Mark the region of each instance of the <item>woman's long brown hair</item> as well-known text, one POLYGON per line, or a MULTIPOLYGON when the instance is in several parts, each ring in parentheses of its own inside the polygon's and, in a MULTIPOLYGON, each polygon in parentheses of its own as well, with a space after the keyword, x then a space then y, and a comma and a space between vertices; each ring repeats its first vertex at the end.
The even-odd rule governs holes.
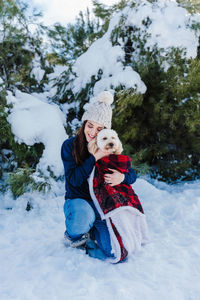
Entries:
POLYGON ((76 136, 74 140, 74 146, 73 155, 75 159, 77 165, 81 165, 89 156, 89 152, 87 146, 87 142, 84 131, 85 127, 87 121, 84 121, 76 136))

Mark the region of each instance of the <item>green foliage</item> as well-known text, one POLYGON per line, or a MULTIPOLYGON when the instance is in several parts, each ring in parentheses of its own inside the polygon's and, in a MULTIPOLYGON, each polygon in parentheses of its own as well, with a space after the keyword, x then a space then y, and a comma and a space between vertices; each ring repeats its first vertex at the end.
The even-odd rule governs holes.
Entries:
MULTIPOLYGON (((148 41, 149 35, 146 31, 151 23, 150 17, 142 21, 145 27, 130 26, 126 26, 126 17, 122 15, 119 23, 112 32, 111 37, 112 44, 122 46, 125 51, 124 59, 123 63, 139 73, 148 90, 144 95, 137 94, 134 88, 125 91, 124 86, 120 86, 116 89, 116 93, 115 107, 113 115, 113 126, 118 132, 123 143, 125 153, 131 156, 134 164, 138 169, 149 171, 152 176, 171 182, 179 180, 189 180, 200 177, 200 136, 199 132, 200 120, 199 100, 200 98, 200 64, 198 50, 196 59, 187 59, 184 50, 172 48, 166 49, 159 49, 156 43, 152 49, 146 46, 148 41)), ((192 29, 197 32, 200 24, 196 23, 192 25, 192 29)))
POLYGON ((14 143, 14 137, 12 133, 10 125, 7 120, 8 113, 6 112, 6 108, 8 111, 8 107, 6 107, 6 94, 5 89, 1 88, 3 89, 0 88, 0 129, 1 127, 0 134, 0 163, 1 161, 0 168, 0 179, 2 178, 3 172, 5 168, 3 168, 3 163, 4 165, 6 164, 6 168, 13 171, 14 165, 13 161, 8 163, 11 153, 4 153, 6 152, 1 150, 6 149, 10 146, 8 145, 10 145, 14 143))
POLYGON ((88 9, 85 14, 81 11, 74 24, 69 24, 65 27, 58 23, 55 24, 52 28, 48 29, 48 36, 50 40, 51 48, 51 52, 47 56, 48 60, 52 63, 70 66, 79 56, 87 50, 94 41, 102 36, 104 32, 101 27, 98 19, 92 19, 88 9))
MULTIPOLYGON (((100 69, 99 74, 96 76, 92 76, 91 79, 90 83, 86 84, 85 88, 81 89, 78 93, 74 93, 70 87, 73 80, 72 74, 71 74, 69 70, 65 72, 64 72, 59 76, 55 82, 56 83, 53 85, 57 87, 57 91, 53 99, 54 102, 62 104, 67 103, 69 104, 68 113, 66 117, 66 123, 67 125, 66 130, 68 135, 70 136, 73 134, 74 130, 72 130, 72 123, 74 119, 80 120, 83 113, 83 106, 88 102, 91 95, 92 95, 92 91, 95 84, 100 78, 101 74, 101 70, 100 69)), ((78 124, 75 129, 75 131, 78 127, 78 124)))
POLYGON ((7 183, 9 186, 13 194, 14 198, 16 198, 27 192, 31 192, 35 190, 45 193, 49 191, 50 191, 51 186, 50 185, 49 180, 47 177, 41 176, 42 174, 35 176, 34 175, 35 170, 30 168, 27 166, 23 167, 25 168, 18 168, 15 172, 8 174, 10 175, 7 181, 7 183))
POLYGON ((51 43, 51 53, 46 56, 50 63, 66 65, 66 70, 53 82, 57 90, 53 100, 56 103, 62 104, 66 103, 70 104, 75 103, 69 110, 66 120, 67 128, 67 132, 70 136, 72 134, 71 123, 75 118, 80 119, 84 105, 89 98, 92 92, 91 91, 94 85, 99 79, 99 75, 91 77, 91 83, 87 85, 84 89, 75 94, 73 92, 71 88, 71 84, 76 75, 73 73, 72 68, 73 64, 80 55, 87 51, 87 50, 95 40, 101 37, 105 32, 106 27, 104 28, 100 23, 99 18, 92 19, 88 10, 86 13, 80 12, 74 24, 68 24, 66 28, 57 23, 53 28, 49 29, 48 33, 51 43))
POLYGON ((0 21, 1 25, 0 34, 1 37, 0 42, 0 76, 6 84, 6 88, 14 90, 16 86, 20 90, 27 92, 41 92, 47 79, 46 75, 51 72, 51 68, 45 63, 44 54, 44 50, 42 46, 41 38, 46 28, 40 24, 36 25, 36 21, 39 15, 37 13, 30 17, 27 16, 27 6, 23 2, 11 0, 4 0, 0 2, 0 21), (31 73, 38 61, 45 73, 42 80, 40 81, 35 77, 34 73, 31 73), (35 31, 33 34, 28 27, 34 24, 35 31))
POLYGON ((107 31, 112 14, 123 9, 129 1, 130 0, 122 0, 117 3, 110 6, 108 6, 99 2, 98 0, 92 0, 94 8, 93 7, 93 11, 96 17, 100 19, 102 23, 102 31, 105 32, 107 31))
POLYGON ((199 0, 177 0, 178 4, 179 2, 181 6, 185 8, 191 13, 200 13, 200 4, 199 0))
POLYGON ((70 136, 77 130, 78 126, 78 123, 74 130, 71 128, 73 127, 72 124, 74 119, 80 120, 82 115, 84 111, 83 109, 84 105, 88 102, 91 95, 91 90, 93 89, 94 85, 97 81, 97 77, 96 79, 94 75, 93 77, 92 75, 91 82, 87 84, 85 88, 83 89, 78 93, 74 94, 71 89, 69 90, 67 90, 67 92, 69 96, 70 102, 73 101, 73 107, 69 108, 69 110, 66 119, 67 128, 66 129, 67 134, 70 136), (74 103, 76 103, 75 107, 74 104, 74 103))
POLYGON ((197 59, 188 60, 182 56, 182 51, 173 48, 167 59, 170 66, 166 71, 160 63, 160 56, 153 55, 151 60, 146 59, 146 64, 138 64, 137 69, 147 87, 147 92, 143 95, 136 95, 133 90, 119 92, 115 107, 113 124, 114 128, 118 131, 124 143, 129 146, 129 153, 132 152, 132 156, 136 163, 147 163, 151 168, 151 175, 170 182, 178 180, 190 180, 195 178, 199 178, 200 170, 200 164, 199 160, 200 154, 200 110, 199 106, 200 88, 200 61, 197 59))
MULTIPOLYGON (((6 93, 3 89, 0 94, 0 128, 1 126, 0 135, 0 159, 3 164, 8 160, 10 156, 10 151, 6 157, 4 151, 5 149, 11 151, 13 155, 12 160, 9 164, 4 171, 12 171, 17 163, 15 163, 17 160, 18 167, 22 167, 24 164, 28 164, 29 167, 34 168, 38 164, 39 160, 42 155, 44 149, 44 145, 42 143, 32 146, 28 146, 24 143, 18 144, 15 140, 12 132, 11 127, 7 120, 9 110, 11 107, 6 104, 6 93)), ((0 173, 0 179, 3 172, 3 168, 1 164, 0 173)))
POLYGON ((142 175, 149 174, 151 170, 151 169, 147 162, 142 162, 142 161, 148 150, 147 149, 143 149, 137 152, 138 153, 133 153, 133 149, 132 145, 124 143, 123 146, 123 153, 131 157, 133 167, 137 174, 142 175))
POLYGON ((35 168, 38 163, 40 158, 42 155, 44 149, 44 145, 41 143, 36 143, 32 146, 29 146, 24 143, 19 144, 15 142, 14 144, 13 142, 12 148, 16 158, 19 167, 21 167, 25 164, 26 164, 31 168, 35 168))
POLYGON ((85 88, 74 94, 70 86, 73 80, 77 75, 73 73, 72 68, 73 64, 80 55, 87 51, 91 44, 105 33, 108 28, 110 17, 114 11, 122 9, 127 2, 123 0, 117 4, 107 7, 97 1, 93 1, 94 9, 95 19, 91 19, 88 9, 85 15, 81 11, 75 23, 76 24, 68 24, 66 28, 65 28, 59 24, 55 24, 53 29, 49 30, 49 37, 52 38, 52 52, 48 57, 49 61, 53 61, 60 64, 64 64, 69 68, 61 74, 55 81, 54 87, 56 85, 57 91, 53 99, 57 103, 63 104, 66 103, 70 104, 73 103, 77 103, 76 107, 69 108, 69 110, 66 121, 67 125, 67 132, 70 136, 72 134, 71 123, 75 118, 80 119, 83 112, 83 107, 89 99, 95 84, 101 77, 101 69, 96 76, 91 76, 91 81, 85 88))
POLYGON ((5 90, 1 90, 0 88, 0 129, 1 127, 0 134, 0 148, 2 148, 2 145, 6 144, 6 143, 11 135, 11 130, 9 124, 6 119, 8 115, 5 110, 6 102, 6 94, 5 90))
MULTIPOLYGON (((188 60, 184 54, 184 49, 158 49, 156 43, 152 49, 147 48, 148 36, 147 29, 151 23, 150 16, 141 22, 145 27, 126 26, 126 16, 122 16, 120 22, 114 29, 110 38, 113 46, 118 45, 124 50, 124 59, 122 63, 139 73, 147 88, 145 95, 136 93, 136 86, 126 91, 123 85, 116 88, 116 97, 113 119, 113 126, 118 132, 124 146, 124 152, 131 156, 135 169, 142 174, 148 172, 153 176, 169 182, 199 178, 200 170, 200 137, 199 133, 200 123, 199 101, 200 97, 200 45, 199 45, 197 58, 188 60)), ((93 76, 87 85, 76 93, 72 91, 73 79, 77 77, 73 72, 73 65, 78 57, 82 54, 98 39, 107 31, 112 14, 121 10, 130 2, 130 9, 136 5, 136 1, 123 0, 111 6, 106 6, 97 1, 93 1, 95 18, 91 17, 88 10, 84 15, 81 11, 74 24, 69 24, 65 27, 57 23, 49 29, 38 23, 39 14, 27 15, 27 6, 20 1, 8 0, 1 0, 0 5, 0 20, 1 24, 0 33, 0 77, 4 82, 3 88, 0 87, 0 160, 1 164, 0 179, 4 171, 9 173, 8 183, 15 197, 34 189, 44 191, 50 186, 47 178, 40 174, 35 175, 36 166, 44 150, 44 144, 36 144, 31 147, 16 142, 7 119, 10 108, 6 103, 6 89, 13 91, 17 88, 28 93, 35 92, 43 92, 48 79, 47 75, 53 71, 52 67, 58 64, 66 66, 66 70, 54 81, 58 91, 52 100, 59 105, 68 104, 69 108, 66 123, 68 124, 67 133, 71 136, 73 122, 76 117, 80 121, 83 111, 83 107, 93 93, 93 89, 96 82, 101 79, 102 70, 93 76), (35 65, 45 72, 42 80, 37 79, 33 72, 35 65), (47 52, 44 46, 43 39, 45 33, 47 33, 51 50, 47 52), (35 27, 35 31, 30 30, 30 25, 35 27)), ((199 11, 198 0, 180 0, 180 5, 186 7, 190 12, 199 11)), ((199 22, 188 25, 198 33, 200 26, 199 22)))
MULTIPOLYGON (((122 86, 118 86, 116 89, 115 107, 113 117, 113 126, 119 133, 124 145, 124 152, 131 156, 135 167, 140 173, 150 172, 152 176, 160 176, 160 179, 170 182, 199 178, 200 171, 199 154, 199 96, 200 92, 199 88, 200 84, 199 71, 200 67, 198 57, 195 59, 187 59, 184 50, 175 48, 161 49, 155 44, 153 48, 146 47, 150 35, 147 30, 151 23, 150 16, 143 20, 143 27, 131 26, 126 26, 126 16, 122 15, 121 19, 112 32, 110 38, 113 46, 119 45, 125 52, 123 64, 130 67, 140 74, 142 80, 148 89, 144 95, 136 94, 136 87, 127 90, 122 86)), ((102 74, 101 70, 94 76, 84 89, 81 89, 78 94, 74 94, 70 87, 76 74, 72 74, 72 64, 69 69, 57 84, 60 90, 59 97, 63 103, 77 103, 76 107, 70 109, 67 117, 68 129, 68 134, 72 135, 71 124, 74 118, 80 119, 83 111, 83 106, 89 98, 92 93, 95 83, 100 79, 102 74)), ((95 15, 102 20, 102 27, 107 30, 110 18, 113 13, 122 9, 128 3, 122 0, 118 6, 107 7, 97 1, 93 1, 95 15)), ((199 23, 195 23, 189 26, 197 32, 199 27, 199 23)), ((136 5, 133 0, 131 8, 136 5)))
POLYGON ((7 180, 7 184, 8 184, 12 192, 14 197, 16 198, 28 191, 28 187, 32 182, 30 176, 33 172, 33 171, 29 169, 25 169, 19 168, 14 173, 10 173, 9 179, 7 180))
MULTIPOLYGON (((41 37, 45 28, 45 27, 40 24, 36 25, 36 21, 40 14, 35 13, 31 16, 27 16, 27 6, 20 1, 6 0, 0 1, 0 20, 1 24, 0 33, 0 79, 4 80, 0 85, 0 163, 0 179, 3 178, 3 174, 5 174, 4 179, 6 178, 8 172, 16 172, 16 168, 22 168, 26 164, 30 168, 35 168, 43 152, 44 146, 43 144, 36 144, 31 147, 23 143, 19 144, 16 142, 12 132, 11 127, 7 120, 8 115, 13 106, 7 105, 6 98, 6 89, 13 90, 13 92, 16 88, 29 93, 34 91, 37 92, 41 92, 45 83, 47 82, 47 75, 51 70, 46 61, 45 60, 45 53, 43 53, 43 49, 41 37), (44 70, 45 72, 42 80, 40 82, 31 72, 35 66, 35 62, 40 63, 40 68, 44 70), (30 32, 29 26, 34 24, 35 30, 30 32)), ((29 172, 24 174, 28 176, 29 172)), ((21 188, 23 191, 23 184, 21 188)), ((11 181, 13 180, 11 175, 11 181)))

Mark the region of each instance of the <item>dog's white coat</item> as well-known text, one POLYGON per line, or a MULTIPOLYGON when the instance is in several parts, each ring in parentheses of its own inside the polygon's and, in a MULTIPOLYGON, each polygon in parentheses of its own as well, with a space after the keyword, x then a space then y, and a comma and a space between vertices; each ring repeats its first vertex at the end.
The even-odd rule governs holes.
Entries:
POLYGON ((114 148, 117 149, 119 146, 119 142, 120 144, 119 138, 116 132, 117 131, 115 131, 111 129, 104 129, 100 131, 97 136, 97 146, 102 150, 104 150, 107 144, 112 143, 114 144, 114 148))

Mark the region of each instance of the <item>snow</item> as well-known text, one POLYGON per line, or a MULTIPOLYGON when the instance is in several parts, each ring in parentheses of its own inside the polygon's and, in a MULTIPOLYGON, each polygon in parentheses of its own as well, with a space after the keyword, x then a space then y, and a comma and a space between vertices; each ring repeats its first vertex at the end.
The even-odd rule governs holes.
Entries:
MULTIPOLYGON (((181 49, 185 49, 186 57, 193 58, 197 56, 198 38, 199 34, 190 27, 195 22, 200 22, 200 14, 190 15, 187 10, 179 6, 177 2, 172 0, 160 0, 151 2, 145 0, 139 1, 130 1, 123 10, 114 14, 111 19, 107 32, 90 46, 87 51, 80 56, 76 61, 73 67, 73 71, 77 74, 74 78, 72 75, 73 83, 67 87, 72 89, 74 94, 78 93, 89 84, 93 75, 98 80, 100 70, 101 74, 101 78, 95 83, 93 92, 94 96, 103 90, 115 89, 121 85, 127 88, 135 88, 136 92, 144 94, 146 91, 146 87, 139 74, 130 67, 124 65, 125 56, 124 45, 125 42, 119 39, 117 45, 112 45, 111 37, 114 30, 120 26, 123 28, 134 27, 139 28, 141 33, 140 40, 147 34, 148 36, 145 46, 146 49, 152 49, 156 46, 161 49, 165 58, 170 48, 176 47, 181 49), (145 27, 144 23, 149 19, 149 25, 145 27), (123 19, 122 25, 119 25, 123 19), (136 4, 135 6, 131 4, 136 4)), ((141 54, 137 44, 132 46, 135 48, 133 55, 135 61, 140 60, 141 54)), ((167 64, 164 60, 164 66, 167 70, 167 64)))
POLYGON ((45 70, 42 70, 41 67, 40 57, 37 55, 35 55, 33 62, 32 61, 33 67, 30 74, 32 76, 39 82, 42 80, 45 73, 45 70))
POLYGON ((124 67, 123 62, 124 52, 121 46, 113 46, 110 37, 112 31, 119 22, 120 12, 111 19, 108 30, 103 37, 97 40, 90 46, 88 50, 77 59, 73 67, 73 71, 76 73, 77 77, 73 82, 73 86, 72 89, 74 93, 78 93, 78 91, 85 87, 87 83, 90 83, 92 76, 98 74, 99 70, 103 71, 102 78, 95 84, 93 92, 94 96, 101 92, 104 89, 108 89, 119 86, 121 84, 128 88, 135 87, 137 91, 141 93, 145 93, 146 89, 145 85, 142 81, 139 74, 137 73, 129 67, 124 67))
POLYGON ((199 281, 200 267, 200 258, 199 254, 200 244, 199 234, 200 230, 199 216, 200 212, 200 188, 199 181, 171 186, 166 184, 157 182, 151 183, 141 178, 137 180, 133 187, 141 200, 147 219, 151 240, 141 251, 124 262, 117 264, 112 264, 88 257, 83 250, 68 248, 63 244, 64 220, 63 208, 64 198, 64 183, 60 182, 54 187, 54 191, 48 197, 37 193, 23 195, 14 202, 8 193, 0 202, 0 254, 0 299, 9 300, 23 300, 27 299, 36 300, 45 299, 52 300, 56 299, 63 300, 67 299, 80 300, 92 299, 103 300, 107 299, 120 300, 169 300, 198 300, 200 293, 199 281), (33 208, 29 213, 25 210, 27 199, 33 203, 33 208), (13 208, 6 209, 6 205, 13 208))
POLYGON ((9 104, 13 103, 13 107, 8 117, 8 120, 11 125, 12 131, 18 143, 24 143, 30 146, 34 145, 36 143, 43 143, 45 147, 43 154, 36 169, 40 169, 46 175, 48 165, 57 177, 63 174, 63 166, 60 155, 61 146, 63 142, 67 137, 64 127, 65 121, 64 115, 58 107, 57 105, 50 104, 46 103, 31 95, 17 91, 14 97, 11 92, 8 91, 7 102, 9 104))
POLYGON ((145 0, 142 1, 138 2, 138 7, 131 10, 127 8, 123 11, 125 11, 127 16, 126 25, 129 26, 135 26, 140 27, 143 31, 144 29, 143 21, 150 17, 151 23, 146 31, 150 36, 147 41, 146 47, 148 47, 151 49, 157 44, 159 49, 163 48, 166 52, 170 47, 186 48, 186 55, 188 58, 192 57, 196 57, 197 53, 198 41, 198 35, 199 34, 195 35, 195 31, 190 28, 193 21, 200 22, 200 14, 194 15, 194 17, 189 14, 186 9, 180 7, 176 1, 168 0, 159 0, 153 4, 145 0))
MULTIPOLYGON (((53 72, 49 74, 47 74, 48 79, 48 83, 44 85, 44 91, 40 93, 33 92, 31 95, 46 103, 50 103, 54 102, 52 100, 54 96, 55 96, 57 91, 57 87, 55 86, 54 86, 56 81, 58 77, 62 75, 62 72, 64 72, 68 70, 68 67, 59 65, 57 65, 53 67, 53 72)), ((41 77, 43 76, 41 70, 40 71, 38 70, 41 75, 41 77)), ((39 77, 36 79, 39 80, 39 77)))

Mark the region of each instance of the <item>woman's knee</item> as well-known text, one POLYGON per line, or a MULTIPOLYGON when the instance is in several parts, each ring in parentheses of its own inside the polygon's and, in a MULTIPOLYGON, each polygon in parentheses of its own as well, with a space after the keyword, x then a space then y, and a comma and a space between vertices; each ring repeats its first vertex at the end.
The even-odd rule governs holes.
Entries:
POLYGON ((91 229, 95 220, 95 215, 94 211, 90 205, 86 200, 77 198, 79 199, 74 199, 66 200, 64 205, 65 221, 67 232, 69 236, 73 237, 78 236, 87 232, 91 229))

